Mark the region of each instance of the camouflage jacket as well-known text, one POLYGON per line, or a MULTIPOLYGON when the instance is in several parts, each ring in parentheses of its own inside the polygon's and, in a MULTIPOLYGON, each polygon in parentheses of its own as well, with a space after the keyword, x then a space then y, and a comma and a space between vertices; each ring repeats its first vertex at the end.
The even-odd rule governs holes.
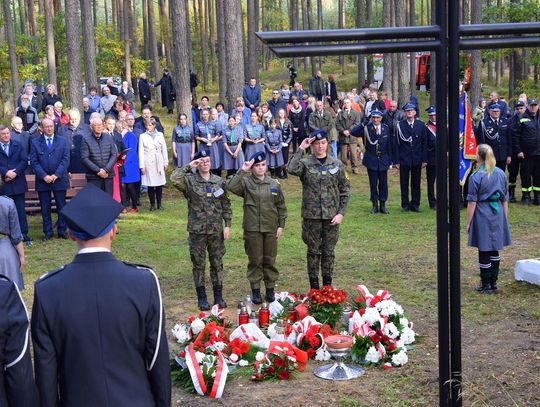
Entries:
POLYGON ((284 196, 278 181, 266 176, 262 181, 251 175, 251 171, 239 171, 236 175, 227 182, 227 190, 244 198, 243 210, 244 208, 243 225, 244 231, 269 232, 274 233, 278 227, 284 227, 287 213, 284 196))
POLYGON ((347 207, 350 193, 350 182, 343 164, 338 160, 333 159, 331 156, 327 156, 325 163, 321 164, 315 156, 311 155, 304 159, 302 159, 303 150, 298 149, 288 164, 288 168, 289 174, 299 176, 303 186, 302 209, 302 217, 308 219, 332 219, 336 214, 340 214, 344 215, 347 207))
POLYGON ((171 175, 171 180, 173 184, 184 196, 188 203, 188 222, 187 229, 190 233, 207 234, 222 233, 223 229, 223 223, 230 228, 232 217, 231 204, 226 192, 224 179, 212 174, 207 182, 198 174, 193 174, 189 165, 182 168, 177 168, 171 175))

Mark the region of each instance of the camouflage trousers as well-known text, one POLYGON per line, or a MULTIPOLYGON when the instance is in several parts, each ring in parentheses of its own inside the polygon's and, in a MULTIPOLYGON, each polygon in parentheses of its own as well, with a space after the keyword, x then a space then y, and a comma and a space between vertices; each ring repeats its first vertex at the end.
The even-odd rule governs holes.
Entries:
POLYGON ((252 289, 260 289, 260 283, 263 279, 266 288, 274 288, 280 274, 275 266, 277 251, 277 241, 275 233, 267 233, 244 231, 244 243, 246 255, 248 256, 247 277, 252 289))
POLYGON ((223 233, 206 234, 189 233, 189 247, 192 264, 192 271, 194 282, 196 287, 200 287, 205 285, 205 273, 206 251, 208 251, 210 266, 210 275, 213 287, 222 285, 222 279, 223 263, 222 259, 226 251, 225 249, 223 233))
POLYGON ((335 248, 339 235, 339 225, 331 225, 331 220, 307 219, 303 219, 302 224, 302 238, 307 247, 307 269, 309 278, 318 278, 320 268, 323 277, 332 277, 335 259, 335 248))

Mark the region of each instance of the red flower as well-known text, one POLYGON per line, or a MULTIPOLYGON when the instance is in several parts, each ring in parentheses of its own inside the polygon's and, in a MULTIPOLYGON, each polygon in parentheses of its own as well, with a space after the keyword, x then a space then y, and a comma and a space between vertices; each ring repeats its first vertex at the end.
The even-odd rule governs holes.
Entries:
POLYGON ((242 354, 247 353, 249 350, 249 344, 245 342, 242 342, 240 345, 240 350, 242 354))
POLYGON ((359 310, 360 315, 362 316, 364 315, 366 311, 365 308, 363 308, 359 310))
POLYGON ((186 352, 184 351, 182 351, 178 353, 178 356, 181 358, 185 358, 186 352))
POLYGON ((285 380, 289 379, 290 375, 289 371, 285 370, 283 370, 279 372, 278 377, 279 380, 285 380))
POLYGON ((252 379, 260 381, 263 380, 263 375, 260 373, 258 373, 254 375, 253 374, 252 379))
POLYGON ((387 348, 389 352, 392 352, 396 350, 397 348, 397 343, 392 339, 390 339, 387 344, 387 348))
POLYGON ((380 341, 380 337, 377 333, 373 332, 369 334, 369 336, 370 340, 375 344, 379 343, 380 341))
POLYGON ((200 312, 199 314, 199 318, 203 319, 204 318, 207 316, 205 312, 200 312))
POLYGON ((320 346, 320 338, 317 336, 310 336, 308 339, 308 341, 310 345, 312 348, 316 348, 316 347, 320 346))
POLYGON ((191 324, 196 318, 194 316, 190 316, 188 319, 188 322, 191 324))
POLYGON ((269 367, 265 369, 265 373, 268 375, 273 375, 275 372, 275 368, 273 366, 269 366, 269 367))
POLYGON ((309 349, 308 348, 306 352, 307 354, 309 359, 313 359, 314 358, 316 353, 314 349, 310 348, 309 349))
POLYGON ((285 366, 286 365, 286 361, 282 358, 281 357, 277 357, 273 360, 273 364, 274 364, 276 368, 280 368, 285 366))
POLYGON ((236 347, 232 348, 232 353, 236 354, 240 356, 243 352, 242 352, 240 347, 236 347))

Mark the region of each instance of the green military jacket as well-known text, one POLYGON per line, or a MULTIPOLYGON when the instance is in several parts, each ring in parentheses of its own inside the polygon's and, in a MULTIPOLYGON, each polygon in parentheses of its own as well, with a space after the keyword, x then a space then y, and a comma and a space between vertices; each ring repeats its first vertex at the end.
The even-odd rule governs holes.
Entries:
POLYGON ((289 174, 299 176, 303 186, 302 207, 302 217, 306 219, 322 219, 326 220, 331 219, 338 214, 344 215, 347 207, 350 193, 350 182, 344 166, 340 161, 328 156, 322 165, 315 156, 310 155, 306 158, 302 159, 303 150, 298 149, 288 164, 288 170, 289 174))
POLYGON ((182 168, 177 168, 171 175, 171 180, 173 184, 184 196, 188 203, 188 222, 187 229, 190 233, 205 234, 223 233, 223 223, 230 228, 232 217, 231 205, 225 187, 225 183, 222 178, 212 174, 207 182, 198 173, 193 174, 189 165, 182 168))
POLYGON ((287 215, 284 196, 278 181, 267 176, 262 181, 251 175, 251 171, 240 171, 227 182, 227 190, 244 198, 243 210, 244 208, 243 225, 244 231, 267 233, 267 232, 274 233, 278 227, 284 228, 287 215))

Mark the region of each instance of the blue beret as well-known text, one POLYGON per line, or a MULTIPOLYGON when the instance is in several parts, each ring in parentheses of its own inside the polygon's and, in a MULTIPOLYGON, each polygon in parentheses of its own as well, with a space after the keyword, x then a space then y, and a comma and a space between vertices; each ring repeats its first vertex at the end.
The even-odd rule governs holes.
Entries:
POLYGON ((498 103, 493 103, 488 106, 489 111, 490 110, 499 110, 501 109, 501 105, 498 103))
POLYGON ((373 110, 370 112, 370 116, 373 117, 382 117, 383 115, 381 111, 377 110, 373 110))
POLYGON ((404 105, 403 109, 404 111, 411 110, 416 110, 416 106, 415 105, 411 103, 408 103, 404 105))
POLYGON ((315 137, 316 140, 327 139, 328 136, 326 131, 322 129, 317 129, 311 133, 311 137, 315 137))
POLYGON ((200 149, 194 156, 194 160, 206 157, 209 157, 210 159, 210 155, 209 152, 204 149, 200 149))
POLYGON ((435 106, 429 106, 426 110, 426 111, 428 114, 429 115, 436 115, 436 110, 435 106))
POLYGON ((61 209, 60 215, 74 236, 80 240, 91 240, 102 236, 109 232, 116 223, 116 219, 123 207, 108 194, 99 188, 92 184, 87 184, 84 188, 80 190, 74 198, 61 209))
POLYGON ((254 162, 254 164, 259 163, 266 160, 266 156, 265 152, 256 152, 251 156, 250 161, 253 160, 254 162))

